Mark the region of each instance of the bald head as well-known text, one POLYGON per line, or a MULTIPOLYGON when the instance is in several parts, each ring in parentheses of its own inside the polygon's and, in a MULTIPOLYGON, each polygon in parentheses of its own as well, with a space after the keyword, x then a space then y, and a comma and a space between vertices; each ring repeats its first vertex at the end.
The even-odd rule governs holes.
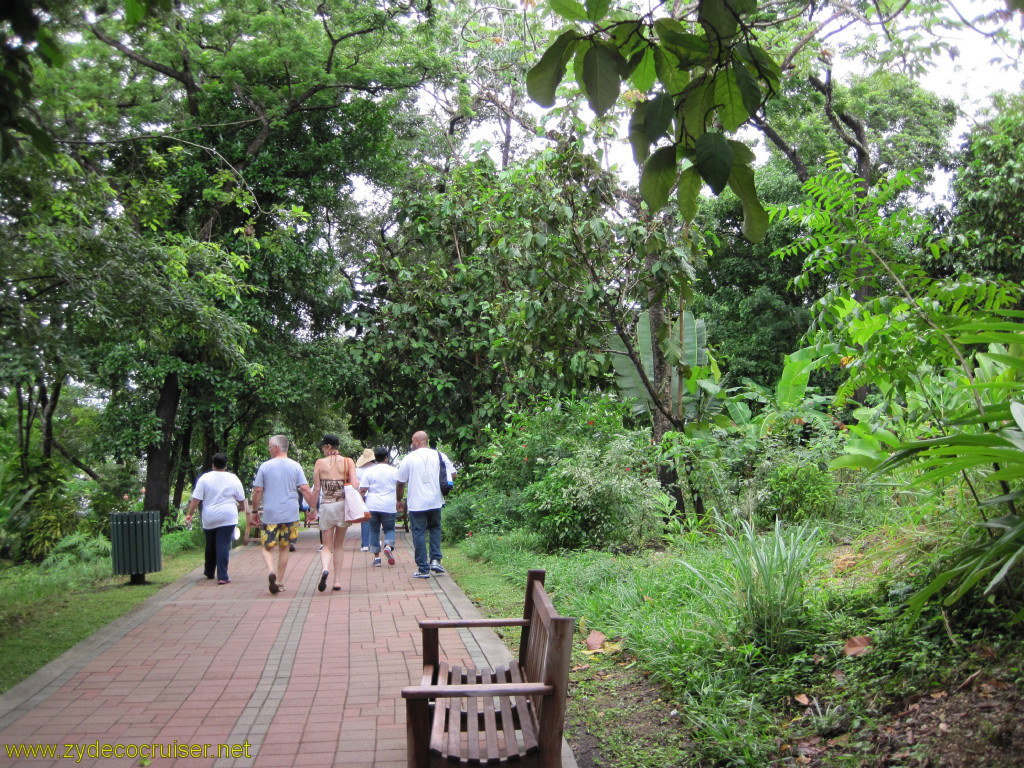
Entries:
POLYGON ((427 447, 429 441, 428 434, 424 431, 418 431, 413 434, 411 441, 413 449, 417 449, 427 447))

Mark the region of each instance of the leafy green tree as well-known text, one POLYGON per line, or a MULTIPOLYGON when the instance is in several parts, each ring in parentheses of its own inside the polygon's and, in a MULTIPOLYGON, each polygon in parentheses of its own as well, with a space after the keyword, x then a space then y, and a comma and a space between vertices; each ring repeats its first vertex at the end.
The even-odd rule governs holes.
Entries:
POLYGON ((977 273, 1005 279, 1019 283, 1024 281, 1024 203, 1020 194, 1024 186, 1024 99, 1017 95, 1001 95, 994 98, 993 112, 988 119, 975 125, 968 136, 953 181, 954 194, 952 232, 960 238, 963 245, 958 254, 964 265, 977 273))
MULTIPOLYGON (((742 235, 742 212, 740 202, 731 192, 718 197, 704 201, 694 223, 709 234, 705 242, 707 252, 694 287, 693 311, 705 320, 716 359, 733 384, 747 377, 764 386, 771 386, 781 375, 784 356, 798 347, 799 340, 810 326, 812 317, 807 305, 814 297, 813 290, 794 291, 790 282, 803 270, 800 260, 773 258, 771 253, 792 241, 800 232, 799 225, 788 222, 773 222, 761 243, 752 243, 742 235)), ((789 204, 799 199, 799 184, 795 175, 784 161, 772 159, 754 174, 762 198, 771 205, 789 204)))
MULTIPOLYGON (((26 191, 4 200, 15 213, 7 221, 27 238, 45 221, 46 198, 64 196, 62 213, 108 224, 102 250, 92 243, 90 272, 73 263, 56 288, 41 294, 58 306, 78 291, 88 295, 88 314, 74 315, 76 327, 92 317, 115 328, 78 337, 62 332, 60 354, 33 354, 34 348, 11 342, 30 373, 55 358, 109 399, 103 421, 110 427, 110 452, 125 459, 146 453, 147 497, 158 508, 166 506, 174 462, 186 467, 194 441, 205 454, 218 447, 243 455, 245 442, 282 420, 306 431, 339 413, 325 358, 318 364, 310 357, 339 346, 338 321, 346 312, 366 239, 364 219, 350 194, 357 177, 379 184, 401 175, 400 159, 421 121, 414 108, 413 92, 439 64, 424 10, 401 2, 372 8, 344 2, 269 4, 246 2, 178 4, 166 23, 138 25, 140 19, 111 12, 54 20, 73 65, 35 73, 38 119, 63 151, 55 162, 74 166, 71 188, 93 184, 102 190, 84 201, 70 200, 58 177, 47 190, 45 172, 21 179, 26 191), (139 277, 133 259, 155 271, 127 292, 123 283, 139 277), (164 312, 164 293, 193 312, 164 312), (117 306, 114 287, 141 300, 117 306), (106 267, 102 291, 89 284, 106 267), (103 254, 120 249, 120 258, 104 262, 103 254), (144 321, 118 323, 133 312, 144 321), (34 221, 23 212, 41 211, 34 221)), ((52 335, 61 327, 45 320, 35 324, 52 335)), ((13 306, 22 298, 13 291, 4 296, 13 306)))

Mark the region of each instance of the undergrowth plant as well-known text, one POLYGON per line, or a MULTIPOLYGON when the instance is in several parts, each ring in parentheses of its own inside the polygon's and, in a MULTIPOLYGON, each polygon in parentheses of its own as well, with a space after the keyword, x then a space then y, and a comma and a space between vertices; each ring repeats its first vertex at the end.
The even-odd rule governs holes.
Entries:
MULTIPOLYGON (((911 175, 898 173, 869 189, 835 156, 827 172, 806 182, 807 202, 774 212, 806 227, 807 237, 779 251, 780 256, 805 256, 805 271, 796 282, 806 285, 812 276, 830 276, 833 288, 817 305, 818 341, 851 373, 836 399, 852 396, 857 388, 875 384, 887 401, 905 403, 900 439, 894 439, 893 422, 861 426, 851 447, 855 458, 842 463, 890 473, 942 495, 950 483, 962 483, 980 520, 975 534, 948 562, 938 564, 936 577, 909 602, 915 616, 931 597, 950 587, 943 600, 949 606, 980 586, 982 594, 1000 596, 1014 605, 1014 621, 1024 619, 1015 589, 998 589, 1024 579, 1024 527, 1018 505, 1024 496, 1024 313, 1017 309, 1023 293, 1019 283, 957 275, 944 280, 931 276, 915 255, 924 253, 939 258, 951 245, 933 234, 932 222, 914 209, 893 203, 914 182, 911 175), (856 297, 864 293, 873 297, 865 302, 856 297), (944 380, 934 387, 940 370, 944 380)), ((962 531, 951 531, 959 543, 962 531)))
POLYGON ((771 656, 784 654, 798 647, 809 638, 805 592, 817 547, 817 530, 808 523, 786 530, 778 520, 772 533, 760 537, 751 521, 741 521, 736 533, 724 532, 722 539, 729 568, 723 571, 703 570, 687 563, 687 567, 694 577, 692 584, 696 599, 703 604, 708 612, 724 616, 727 620, 724 630, 733 645, 751 644, 771 656))

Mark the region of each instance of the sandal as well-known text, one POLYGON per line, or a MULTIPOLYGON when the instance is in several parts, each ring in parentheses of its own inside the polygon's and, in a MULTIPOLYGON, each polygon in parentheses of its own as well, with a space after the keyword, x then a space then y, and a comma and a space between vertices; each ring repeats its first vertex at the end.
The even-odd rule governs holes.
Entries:
POLYGON ((271 594, 277 594, 283 587, 277 583, 277 577, 275 573, 270 573, 268 577, 269 585, 269 590, 271 594))
POLYGON ((332 591, 341 591, 342 587, 340 585, 336 584, 332 587, 332 591))
POLYGON ((324 570, 320 578, 319 582, 317 586, 317 590, 322 593, 326 590, 326 585, 329 574, 329 570, 324 570))

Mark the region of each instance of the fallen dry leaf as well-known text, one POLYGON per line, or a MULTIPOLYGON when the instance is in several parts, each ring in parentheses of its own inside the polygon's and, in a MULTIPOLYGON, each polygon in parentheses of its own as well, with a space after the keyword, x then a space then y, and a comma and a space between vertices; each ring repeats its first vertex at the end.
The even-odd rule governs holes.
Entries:
POLYGON ((589 669, 590 665, 588 664, 579 664, 572 667, 571 671, 575 672, 582 671, 589 669))
POLYGON ((842 683, 844 682, 846 677, 845 672, 839 669, 833 670, 833 676, 837 682, 842 683))
POLYGON ((646 602, 654 602, 653 598, 650 597, 644 594, 643 599, 646 602))
POLYGON ((598 648, 585 650, 584 653, 591 655, 598 654, 613 654, 621 652, 623 649, 622 643, 615 643, 603 642, 598 648))
POLYGON ((803 706, 810 706, 810 698, 805 694, 798 694, 793 696, 793 699, 799 704, 803 706))
POLYGON ((871 638, 867 636, 855 636, 847 639, 844 648, 844 654, 848 656, 857 656, 862 654, 869 650, 872 644, 871 638))
POLYGON ((598 630, 592 630, 586 640, 586 645, 589 651, 595 651, 599 649, 606 640, 606 636, 598 630))

